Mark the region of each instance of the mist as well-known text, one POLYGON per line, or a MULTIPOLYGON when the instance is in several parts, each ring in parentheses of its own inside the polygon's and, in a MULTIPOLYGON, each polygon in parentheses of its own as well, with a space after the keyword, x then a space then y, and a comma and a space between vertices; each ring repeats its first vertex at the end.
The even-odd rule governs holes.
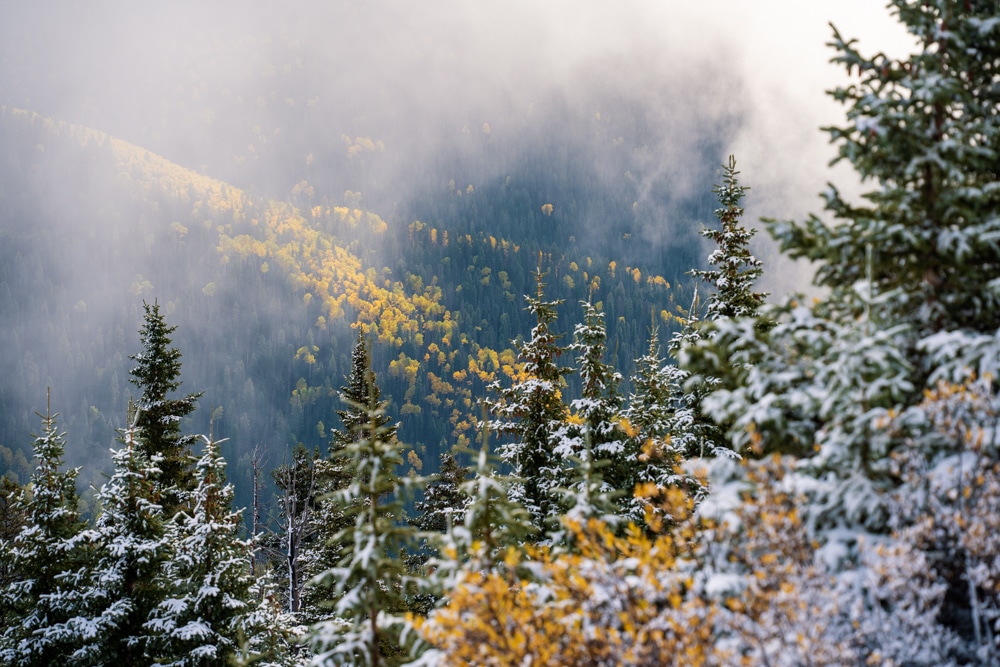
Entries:
MULTIPOLYGON (((497 200, 510 190, 520 193, 504 216, 534 220, 554 245, 583 256, 613 251, 626 262, 677 281, 698 259, 698 230, 713 219, 711 188, 727 155, 736 154, 742 182, 751 187, 745 220, 752 224, 761 216, 798 218, 821 208, 817 193, 832 179, 848 194, 862 189, 853 174, 827 168, 834 154, 819 126, 842 122, 842 113, 823 91, 845 81, 844 73, 828 63, 829 20, 871 50, 903 50, 907 42, 885 10, 865 0, 767 3, 593 2, 422 3, 382 0, 375 2, 9 2, 0 4, 0 104, 92 129, 144 148, 261 200, 287 200, 300 208, 348 204, 376 212, 399 234, 416 218, 435 224, 457 211, 462 224, 489 230, 497 212, 455 194, 474 191, 497 200), (552 218, 541 218, 541 205, 553 204, 552 218)), ((21 283, 27 294, 46 277, 63 287, 16 306, 17 321, 1 325, 21 347, 10 352, 4 369, 13 377, 31 377, 30 386, 3 386, 6 444, 24 440, 49 383, 74 417, 71 425, 94 443, 76 461, 105 457, 122 405, 128 354, 136 351, 142 299, 158 299, 178 331, 186 362, 184 391, 212 382, 257 396, 264 370, 251 374, 251 350, 264 345, 279 359, 315 338, 326 354, 324 374, 343 377, 353 333, 341 322, 322 335, 309 327, 317 314, 255 267, 220 270, 210 233, 220 221, 191 218, 190 201, 139 202, 120 175, 102 170, 91 153, 62 149, 43 138, 26 140, 23 157, 10 149, 5 165, 44 161, 27 174, 0 173, 0 184, 6 197, 0 225, 51 241, 53 248, 21 283), (77 360, 74 370, 62 372, 43 358, 51 348, 77 360), (245 331, 218 332, 219 308, 229 309, 245 331), (254 303, 240 301, 249 279, 256 281, 254 303), (182 219, 186 237, 163 231, 182 219), (50 323, 57 313, 70 335, 50 323), (135 250, 111 257, 111 247, 135 250)), ((762 287, 776 295, 808 287, 810 267, 789 264, 761 234, 756 250, 767 262, 762 287)), ((203 399, 196 426, 203 430, 217 406, 228 405, 218 429, 246 435, 235 423, 254 409, 211 393, 203 399)), ((300 371, 290 360, 268 380, 286 405, 300 371)), ((297 426, 272 417, 268 427, 291 443, 311 429, 307 414, 297 426)), ((351 247, 375 266, 388 265, 398 251, 359 243, 351 247)), ((383 369, 396 352, 378 351, 383 369)), ((256 443, 240 442, 237 455, 256 443)))

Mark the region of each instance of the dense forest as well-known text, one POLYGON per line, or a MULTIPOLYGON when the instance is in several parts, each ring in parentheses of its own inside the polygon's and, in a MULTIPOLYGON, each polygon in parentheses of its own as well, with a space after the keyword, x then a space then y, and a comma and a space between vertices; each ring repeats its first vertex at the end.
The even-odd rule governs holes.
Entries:
MULTIPOLYGON (((1000 665, 1000 401, 993 380, 1000 367, 1000 136, 1000 23, 994 2, 894 1, 889 9, 913 38, 913 52, 901 58, 865 53, 834 29, 831 47, 848 81, 830 92, 847 119, 823 131, 868 190, 856 200, 831 185, 823 194, 825 217, 762 221, 784 254, 815 266, 814 294, 766 295, 758 285, 771 267, 756 253, 743 205, 753 191, 731 156, 713 169, 735 117, 716 113, 711 143, 676 138, 706 181, 700 191, 674 176, 649 190, 663 118, 613 86, 491 110, 492 122, 455 116, 429 134, 446 143, 397 191, 393 181, 420 150, 391 161, 398 108, 363 117, 310 95, 309 49, 296 39, 248 38, 262 50, 249 78, 280 90, 255 102, 267 132, 233 123, 217 130, 226 159, 196 145, 167 147, 199 171, 95 128, 15 105, 0 107, 0 656, 2 664, 295 665, 658 665, 1000 665), (289 108, 387 132, 341 134, 337 158, 317 159, 294 117, 272 107, 289 108), (288 180, 261 184, 257 151, 288 180)), ((200 86, 212 114, 194 113, 209 126, 243 95, 200 86)), ((129 136, 156 148, 158 133, 143 125, 129 136)), ((198 47, 224 54, 235 33, 198 47)), ((6 94, 31 87, 11 77, 6 94)))

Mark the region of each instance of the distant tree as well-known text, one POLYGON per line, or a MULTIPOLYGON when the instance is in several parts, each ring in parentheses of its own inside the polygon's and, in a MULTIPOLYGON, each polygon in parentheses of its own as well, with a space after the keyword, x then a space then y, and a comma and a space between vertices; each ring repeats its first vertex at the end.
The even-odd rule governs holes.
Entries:
POLYGON ((66 621, 71 612, 66 597, 75 580, 86 565, 88 550, 83 532, 85 525, 78 510, 78 497, 75 484, 79 469, 61 470, 66 436, 57 429, 56 418, 49 405, 45 415, 38 414, 42 422, 41 434, 35 437, 33 448, 36 465, 29 488, 23 490, 18 503, 24 516, 24 525, 9 543, 8 559, 11 570, 11 581, 0 593, 0 606, 4 608, 5 627, 0 639, 0 662, 6 665, 52 665, 69 652, 72 643, 45 631, 50 625, 66 621))
POLYGON ((444 533, 450 524, 463 524, 466 509, 469 499, 462 491, 462 487, 469 476, 469 469, 461 465, 453 454, 443 452, 440 456, 440 469, 438 474, 430 477, 423 493, 423 498, 414 504, 416 516, 408 522, 422 532, 444 533))
MULTIPOLYGON (((366 429, 370 428, 366 406, 372 403, 379 405, 381 401, 381 390, 374 377, 374 373, 371 367, 371 358, 363 328, 359 326, 357 339, 352 352, 351 369, 346 386, 341 386, 339 394, 345 408, 336 411, 343 427, 334 431, 331 446, 331 457, 335 456, 348 444, 366 437, 366 429)), ((377 419, 377 428, 387 428, 390 437, 395 436, 398 426, 391 424, 391 418, 385 414, 380 414, 377 419)))
POLYGON ((170 583, 170 594, 153 611, 147 626, 153 633, 147 651, 162 667, 179 667, 191 665, 224 667, 230 663, 238 648, 245 617, 250 612, 250 544, 240 539, 241 513, 232 510, 233 487, 225 482, 225 461, 218 451, 218 442, 204 437, 205 449, 196 466, 196 486, 191 497, 191 509, 179 514, 172 557, 166 564, 164 575, 170 583))
POLYGON ((494 418, 485 424, 493 432, 513 439, 499 447, 501 459, 512 468, 514 480, 510 488, 511 499, 523 505, 529 512, 536 527, 542 527, 551 518, 560 514, 556 489, 563 477, 563 462, 555 452, 554 436, 565 422, 566 408, 562 400, 562 392, 569 369, 558 365, 558 358, 564 352, 551 328, 556 319, 556 308, 562 301, 544 301, 544 275, 539 268, 535 275, 536 297, 526 297, 528 304, 526 310, 536 318, 536 324, 529 339, 517 345, 518 357, 524 368, 509 387, 503 387, 498 380, 489 386, 496 398, 483 402, 494 418))
POLYGON ((416 547, 416 530, 402 521, 404 490, 419 486, 423 480, 415 476, 400 477, 395 470, 403 463, 402 451, 404 447, 385 424, 384 404, 375 403, 375 390, 370 388, 366 423, 355 427, 361 437, 348 444, 345 452, 351 459, 355 475, 350 485, 336 496, 341 506, 353 514, 353 524, 333 538, 344 545, 344 553, 339 565, 318 576, 318 584, 333 588, 333 618, 313 625, 309 640, 315 655, 313 662, 322 665, 390 665, 401 663, 404 651, 400 641, 405 619, 398 615, 404 607, 403 596, 409 586, 399 554, 401 550, 416 547))
POLYGON ((129 358, 136 362, 129 381, 141 390, 136 402, 139 413, 136 426, 142 436, 137 443, 146 459, 161 457, 153 481, 158 492, 165 516, 169 518, 185 504, 185 493, 190 492, 195 486, 191 455, 191 446, 195 440, 194 436, 181 434, 181 420, 195 410, 197 399, 203 394, 193 393, 180 398, 173 398, 169 395, 180 387, 181 353, 171 345, 171 334, 177 329, 167 325, 157 303, 144 303, 144 322, 139 331, 142 350, 129 358))

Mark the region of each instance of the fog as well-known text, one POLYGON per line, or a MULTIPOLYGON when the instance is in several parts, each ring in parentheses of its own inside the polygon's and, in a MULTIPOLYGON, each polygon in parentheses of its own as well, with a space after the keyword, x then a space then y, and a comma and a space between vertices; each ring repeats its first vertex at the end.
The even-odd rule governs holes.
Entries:
MULTIPOLYGON (((886 10, 867 0, 812 2, 583 2, 427 3, 287 2, 58 3, 44 1, 0 6, 0 101, 92 127, 148 148, 182 164, 272 196, 287 195, 288 188, 346 151, 342 136, 381 139, 392 164, 379 170, 399 199, 405 199, 416 169, 455 148, 455 133, 466 127, 477 133, 488 122, 494 132, 557 99, 591 104, 597 95, 615 95, 643 107, 657 123, 655 151, 662 164, 654 170, 680 191, 702 186, 713 176, 692 172, 691 148, 724 117, 734 127, 722 152, 738 154, 745 180, 755 188, 751 213, 794 216, 815 205, 831 153, 818 126, 840 120, 839 112, 822 92, 844 78, 828 63, 829 20, 878 49, 896 49, 903 39, 886 10)), ((310 183, 339 197, 345 177, 310 183)))
MULTIPOLYGON (((577 203, 571 219, 563 218, 575 237, 601 244, 609 226, 608 211, 587 203, 634 195, 623 217, 646 251, 688 241, 711 216, 713 200, 709 192, 727 155, 736 154, 742 182, 751 187, 745 220, 753 225, 760 216, 799 218, 821 208, 817 194, 832 179, 850 195, 860 191, 852 172, 827 168, 833 152, 819 126, 841 122, 844 114, 823 92, 846 81, 843 71, 829 64, 830 20, 846 35, 860 37, 862 49, 901 52, 908 42, 885 10, 869 0, 660 2, 408 2, 401 0, 319 2, 39 2, 0 2, 0 103, 105 132, 258 196, 307 203, 360 203, 396 225, 407 225, 416 214, 429 214, 450 184, 480 188, 529 170, 567 189, 536 194, 562 211, 577 203)), ((73 350, 78 340, 45 339, 46 317, 85 301, 79 337, 109 318, 119 322, 115 338, 102 341, 109 360, 92 362, 102 368, 127 367, 121 356, 134 352, 142 297, 170 304, 193 287, 169 267, 135 267, 126 256, 111 263, 100 255, 104 234, 142 234, 126 216, 81 215, 80 200, 104 202, 127 196, 118 183, 89 175, 92 166, 50 153, 47 160, 62 167, 18 195, 35 218, 0 219, 0 226, 62 226, 74 241, 37 271, 57 271, 68 287, 57 305, 19 310, 21 340, 73 350), (158 277, 148 290, 127 291, 139 273, 158 277)), ((763 237, 755 248, 768 262, 763 287, 775 294, 808 288, 810 267, 788 264, 763 237)), ((29 406, 43 406, 43 384, 60 379, 42 372, 31 388, 0 386, 0 399, 18 395, 19 426, 29 406)), ((173 318, 194 341, 213 330, 211 310, 173 318)), ((291 313, 274 301, 255 305, 259 318, 288 319, 291 313)), ((62 389, 81 414, 92 406, 76 386, 62 389)), ((208 364, 212 351, 186 348, 185 359, 208 364)), ((18 350, 10 367, 23 375, 24 359, 18 350)))

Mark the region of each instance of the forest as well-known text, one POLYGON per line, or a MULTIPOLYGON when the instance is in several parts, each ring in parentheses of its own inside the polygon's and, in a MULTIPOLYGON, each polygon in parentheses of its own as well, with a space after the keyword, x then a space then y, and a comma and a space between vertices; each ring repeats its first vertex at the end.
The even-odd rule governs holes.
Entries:
MULTIPOLYGON (((834 28, 830 47, 846 81, 829 92, 845 119, 823 130, 865 189, 860 199, 829 185, 822 215, 761 221, 784 256, 812 263, 811 292, 767 295, 759 286, 773 265, 757 253, 744 205, 755 191, 725 150, 728 118, 718 117, 714 142, 692 148, 697 164, 719 162, 712 187, 643 197, 655 116, 606 90, 567 113, 575 141, 550 136, 552 117, 538 109, 461 129, 453 145, 476 143, 419 171, 433 185, 395 199, 390 135, 343 134, 339 168, 280 186, 238 186, 179 163, 106 132, 18 106, 0 106, 0 592, 0 664, 91 665, 1000 665, 1000 397, 993 381, 1000 367, 1000 21, 993 0, 894 0, 889 9, 913 40, 904 58, 866 52, 834 28), (659 214, 674 221, 655 237, 647 220, 659 214), (342 196, 316 182, 348 184, 342 196)), ((273 132, 271 149, 276 159, 305 139, 273 132)), ((284 80, 291 100, 313 83, 305 70, 284 80)), ((233 183, 255 172, 229 166, 233 183)))

